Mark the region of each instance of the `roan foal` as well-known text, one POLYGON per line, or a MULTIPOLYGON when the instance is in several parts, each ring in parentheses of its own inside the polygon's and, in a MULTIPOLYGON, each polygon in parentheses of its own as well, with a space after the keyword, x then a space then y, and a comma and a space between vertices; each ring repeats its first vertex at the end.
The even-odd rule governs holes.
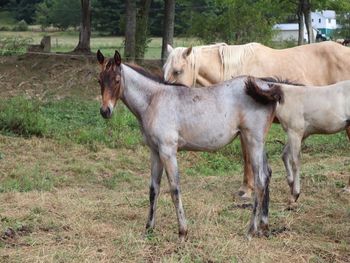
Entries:
POLYGON ((275 114, 276 103, 283 100, 283 94, 277 84, 270 85, 258 80, 261 89, 254 80, 248 77, 240 77, 209 88, 197 89, 190 89, 184 86, 166 84, 154 78, 147 72, 139 67, 121 63, 120 54, 116 51, 113 58, 106 60, 99 50, 96 57, 101 66, 99 77, 102 97, 101 115, 105 118, 110 118, 118 99, 122 100, 139 121, 145 141, 151 151, 150 209, 146 229, 151 231, 155 225, 155 214, 162 173, 165 168, 170 188, 171 196, 175 206, 179 227, 180 240, 184 240, 187 234, 187 228, 180 190, 178 165, 176 156, 178 150, 209 151, 214 151, 228 144, 239 134, 246 139, 254 172, 256 195, 248 236, 267 234, 268 228, 269 183, 271 173, 264 151, 264 141, 275 114))

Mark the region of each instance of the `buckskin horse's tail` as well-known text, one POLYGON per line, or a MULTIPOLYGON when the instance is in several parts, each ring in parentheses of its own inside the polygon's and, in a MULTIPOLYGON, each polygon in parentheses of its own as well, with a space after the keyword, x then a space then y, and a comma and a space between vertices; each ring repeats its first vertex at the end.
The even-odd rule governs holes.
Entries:
POLYGON ((258 85, 253 77, 248 76, 246 81, 245 82, 245 86, 246 94, 253 98, 256 102, 266 105, 269 104, 277 103, 278 102, 283 103, 284 99, 284 94, 282 90, 280 85, 276 84, 267 84, 269 88, 270 89, 263 89, 258 85))

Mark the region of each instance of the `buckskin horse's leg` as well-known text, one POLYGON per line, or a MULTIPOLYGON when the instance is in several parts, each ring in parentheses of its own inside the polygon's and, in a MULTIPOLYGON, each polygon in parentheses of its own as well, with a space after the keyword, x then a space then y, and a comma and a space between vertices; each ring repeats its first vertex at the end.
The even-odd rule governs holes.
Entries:
MULTIPOLYGON (((344 188, 345 191, 350 193, 350 178, 349 176, 348 186, 344 188)), ((346 132, 349 140, 350 142, 350 127, 349 125, 346 129, 346 132)), ((348 122, 350 126, 350 121, 348 121, 348 122)))
POLYGON ((288 134, 291 156, 291 161, 293 173, 293 177, 294 179, 290 202, 296 202, 299 197, 300 193, 300 156, 301 146, 302 136, 295 132, 289 132, 288 134))
POLYGON ((241 145, 243 158, 244 166, 243 184, 239 189, 237 194, 240 198, 245 199, 249 199, 252 197, 252 193, 254 189, 254 176, 247 146, 243 138, 243 136, 240 136, 241 145))
POLYGON ((157 200, 159 195, 160 189, 160 184, 163 171, 163 165, 161 161, 157 152, 153 151, 151 153, 151 176, 150 189, 149 194, 150 206, 147 224, 146 225, 146 234, 147 234, 154 229, 155 223, 155 217, 157 204, 157 200))
POLYGON ((348 186, 345 187, 344 191, 350 193, 350 178, 349 176, 348 186))
POLYGON ((176 211, 178 221, 179 229, 179 235, 180 241, 184 241, 187 235, 187 225, 184 211, 182 203, 180 188, 180 181, 177 162, 176 156, 176 152, 177 147, 166 147, 162 146, 160 150, 160 158, 165 168, 170 188, 171 195, 176 211))

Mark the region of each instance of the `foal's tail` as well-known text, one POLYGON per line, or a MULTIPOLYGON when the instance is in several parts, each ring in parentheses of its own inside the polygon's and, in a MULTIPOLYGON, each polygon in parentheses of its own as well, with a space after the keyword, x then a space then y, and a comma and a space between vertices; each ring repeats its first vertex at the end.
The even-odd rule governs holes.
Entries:
POLYGON ((253 77, 248 76, 246 81, 245 82, 245 86, 246 94, 253 98, 256 102, 266 105, 269 104, 277 103, 278 102, 283 103, 284 99, 284 94, 282 90, 280 85, 276 84, 267 84, 269 88, 270 89, 263 89, 258 85, 253 77))

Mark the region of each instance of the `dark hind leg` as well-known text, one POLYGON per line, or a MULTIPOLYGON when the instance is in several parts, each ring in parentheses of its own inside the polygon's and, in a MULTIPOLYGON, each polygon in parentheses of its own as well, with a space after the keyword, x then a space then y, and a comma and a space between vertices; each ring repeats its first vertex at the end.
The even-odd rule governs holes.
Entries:
POLYGON ((266 179, 267 181, 265 185, 265 189, 264 194, 262 208, 262 215, 260 224, 261 234, 265 236, 268 236, 269 226, 268 228, 268 223, 269 203, 269 185, 272 173, 272 171, 268 164, 267 157, 266 153, 264 151, 264 174, 268 175, 266 179))
POLYGON ((266 156, 264 152, 263 140, 261 139, 254 138, 248 135, 249 136, 245 136, 245 141, 247 142, 247 146, 249 150, 252 167, 254 174, 254 187, 255 197, 253 211, 249 228, 248 233, 248 238, 255 236, 259 236, 266 233, 268 231, 269 193, 269 187, 268 187, 271 174, 271 170, 268 166, 266 156))
POLYGON ((237 194, 240 198, 245 199, 251 199, 254 188, 254 176, 247 146, 244 140, 243 136, 240 136, 242 152, 244 165, 243 185, 240 187, 237 194))

